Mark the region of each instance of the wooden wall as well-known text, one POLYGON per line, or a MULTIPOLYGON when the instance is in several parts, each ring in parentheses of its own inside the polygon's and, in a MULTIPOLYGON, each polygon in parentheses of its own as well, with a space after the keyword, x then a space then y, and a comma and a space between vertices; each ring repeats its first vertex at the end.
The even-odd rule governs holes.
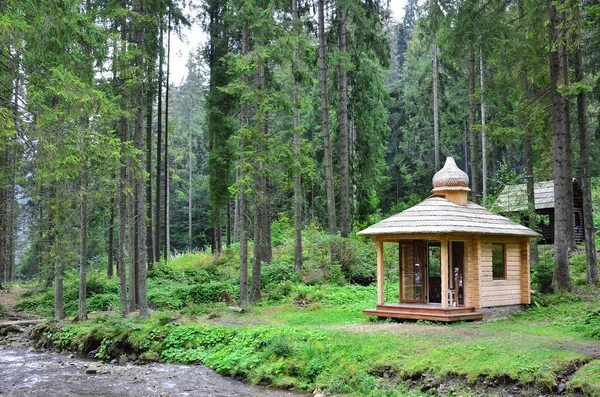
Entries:
POLYGON ((524 301, 525 289, 528 290, 529 280, 529 268, 526 264, 522 265, 524 257, 523 250, 523 245, 528 246, 527 244, 523 244, 522 239, 517 238, 495 237, 482 237, 480 240, 480 258, 479 262, 481 307, 488 307, 529 303, 524 301), (506 267, 506 278, 501 280, 494 280, 492 276, 492 243, 505 243, 506 267), (526 282, 522 277, 527 277, 526 282))
POLYGON ((465 244, 465 266, 464 273, 466 294, 465 306, 479 308, 481 307, 480 296, 480 288, 479 281, 480 283, 479 271, 480 249, 479 238, 473 238, 472 240, 465 244))

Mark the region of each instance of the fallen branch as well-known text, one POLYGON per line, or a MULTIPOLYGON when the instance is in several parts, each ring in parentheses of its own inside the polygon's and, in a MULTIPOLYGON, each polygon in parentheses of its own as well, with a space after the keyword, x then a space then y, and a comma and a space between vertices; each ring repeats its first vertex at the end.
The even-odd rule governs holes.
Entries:
POLYGON ((35 320, 22 320, 10 321, 0 322, 0 328, 5 328, 12 325, 24 326, 40 324, 41 323, 46 322, 46 320, 41 319, 37 319, 35 320))

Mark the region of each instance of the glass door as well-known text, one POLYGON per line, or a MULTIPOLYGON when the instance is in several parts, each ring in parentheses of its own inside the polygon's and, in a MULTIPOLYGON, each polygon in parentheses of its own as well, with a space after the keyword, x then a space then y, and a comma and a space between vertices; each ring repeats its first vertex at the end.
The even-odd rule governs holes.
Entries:
POLYGON ((441 303, 441 247, 439 241, 427 242, 428 266, 428 303, 441 303))
POLYGON ((400 243, 400 301, 410 303, 425 303, 425 271, 426 263, 423 261, 426 260, 425 253, 425 245, 423 241, 408 241, 400 243))

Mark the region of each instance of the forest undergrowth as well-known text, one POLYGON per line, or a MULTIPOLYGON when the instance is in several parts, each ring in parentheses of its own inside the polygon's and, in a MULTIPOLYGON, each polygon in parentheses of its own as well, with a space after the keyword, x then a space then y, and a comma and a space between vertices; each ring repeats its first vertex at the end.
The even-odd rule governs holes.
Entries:
MULTIPOLYGON (((307 239, 304 273, 297 275, 293 269, 293 246, 283 240, 276 249, 272 264, 265 265, 262 274, 263 300, 240 313, 232 310, 222 300, 221 291, 227 291, 234 300, 238 298, 239 288, 236 246, 217 258, 207 253, 183 254, 155 266, 149 273, 148 298, 153 310, 149 319, 120 319, 117 281, 107 279, 100 267, 89 273, 87 306, 91 312, 90 321, 73 322, 77 309, 77 274, 69 274, 65 282, 65 308, 70 319, 63 322, 49 322, 37 327, 34 333, 39 346, 77 352, 103 360, 109 360, 135 352, 141 360, 204 364, 225 375, 275 387, 309 390, 320 389, 331 395, 366 396, 439 395, 482 395, 494 393, 494 387, 504 387, 522 393, 555 393, 561 380, 568 376, 568 392, 600 396, 600 379, 597 374, 600 364, 600 331, 599 288, 582 285, 581 278, 585 271, 585 260, 580 253, 571 258, 572 277, 576 286, 576 293, 557 295, 535 293, 532 305, 519 314, 503 319, 446 325, 427 322, 395 322, 364 316, 361 310, 375 306, 376 288, 373 283, 374 250, 370 242, 352 239, 347 242, 341 264, 327 261, 329 240, 325 233, 313 229, 307 239)), ((17 306, 18 310, 51 317, 53 296, 42 287, 33 286, 17 306)), ((538 291, 542 291, 552 269, 551 251, 544 251, 532 277, 538 291)), ((391 258, 386 265, 386 297, 393 298, 397 292, 397 274, 391 258)))

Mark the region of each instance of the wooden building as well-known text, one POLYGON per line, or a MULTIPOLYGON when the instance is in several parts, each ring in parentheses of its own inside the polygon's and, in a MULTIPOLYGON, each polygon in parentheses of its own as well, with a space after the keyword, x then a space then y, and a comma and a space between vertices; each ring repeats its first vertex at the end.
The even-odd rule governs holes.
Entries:
MULTIPOLYGON (((554 182, 551 180, 534 184, 535 211, 542 216, 538 227, 545 242, 549 244, 554 244, 554 182)), ((496 200, 494 207, 501 213, 522 213, 524 222, 527 220, 525 214, 528 206, 526 184, 512 185, 506 186, 496 200)), ((583 214, 583 195, 581 187, 577 181, 573 179, 574 226, 575 241, 580 242, 584 240, 583 214)))
POLYGON ((457 167, 453 159, 448 157, 444 167, 434 176, 432 195, 419 204, 369 227, 357 234, 372 237, 377 249, 377 287, 378 291, 376 308, 364 310, 364 314, 385 317, 431 320, 444 322, 481 319, 488 308, 521 306, 530 302, 529 239, 540 234, 471 202, 467 199, 469 179, 467 175, 457 167), (392 302, 384 302, 384 244, 397 244, 399 248, 399 297, 392 302))

